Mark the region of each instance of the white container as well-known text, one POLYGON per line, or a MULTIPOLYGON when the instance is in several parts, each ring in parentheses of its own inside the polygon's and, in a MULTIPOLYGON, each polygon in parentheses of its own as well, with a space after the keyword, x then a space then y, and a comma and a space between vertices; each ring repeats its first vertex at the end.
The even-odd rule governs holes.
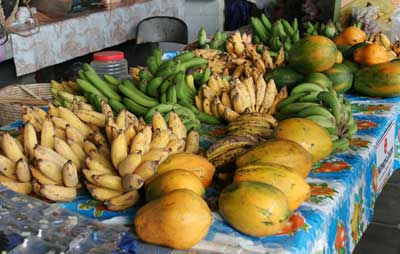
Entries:
POLYGON ((105 74, 109 74, 119 79, 125 79, 129 77, 128 70, 128 62, 124 57, 124 53, 120 51, 103 51, 93 54, 93 60, 90 65, 95 69, 97 73, 101 76, 105 74))

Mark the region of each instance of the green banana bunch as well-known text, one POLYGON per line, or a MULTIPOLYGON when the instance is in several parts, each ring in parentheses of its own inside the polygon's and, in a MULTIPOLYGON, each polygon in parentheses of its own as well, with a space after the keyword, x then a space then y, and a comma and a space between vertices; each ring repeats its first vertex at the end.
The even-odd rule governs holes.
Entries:
POLYGON ((348 149, 351 137, 357 132, 357 126, 351 112, 351 107, 350 103, 337 94, 330 83, 318 83, 306 82, 299 84, 290 91, 290 96, 278 104, 275 117, 279 120, 295 117, 305 118, 311 120, 327 130, 332 140, 335 151, 344 151, 348 149))
POLYGON ((318 22, 313 23, 309 21, 305 22, 302 24, 304 33, 303 34, 304 37, 312 35, 322 35, 332 39, 342 31, 342 29, 340 23, 336 22, 335 23, 330 20, 326 24, 318 22))
POLYGON ((289 51, 293 43, 297 42, 300 38, 300 34, 298 20, 295 18, 291 23, 284 19, 277 20, 275 23, 271 23, 271 22, 265 14, 262 14, 260 18, 255 17, 251 17, 251 23, 254 33, 253 39, 256 44, 262 43, 266 45, 274 51, 279 51, 283 46, 286 51, 289 51))
POLYGON ((200 48, 206 48, 217 49, 223 51, 225 51, 225 43, 228 37, 226 33, 224 32, 217 31, 213 36, 209 42, 207 42, 207 35, 206 31, 203 26, 199 31, 198 34, 198 41, 200 48))

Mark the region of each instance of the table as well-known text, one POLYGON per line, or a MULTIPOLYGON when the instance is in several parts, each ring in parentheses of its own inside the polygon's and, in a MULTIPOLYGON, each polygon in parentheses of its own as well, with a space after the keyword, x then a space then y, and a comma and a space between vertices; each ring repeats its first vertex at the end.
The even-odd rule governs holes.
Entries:
MULTIPOLYGON (((136 3, 122 6, 109 10, 98 11, 80 16, 46 24, 40 26, 40 30, 38 33, 28 37, 24 37, 14 34, 9 35, 12 43, 12 53, 16 69, 17 76, 34 72, 45 67, 50 66, 84 55, 134 39, 136 35, 136 25, 143 19, 152 16, 162 15, 183 18, 184 14, 184 0, 140 0, 136 3)), ((9 58, 10 53, 6 52, 9 58)))
MULTIPOLYGON (((337 154, 319 162, 314 167, 307 181, 311 186, 311 197, 296 210, 290 220, 291 224, 286 227, 284 234, 262 238, 255 238, 244 235, 227 225, 217 213, 213 212, 213 223, 206 238, 192 249, 198 252, 227 253, 302 253, 306 254, 333 253, 351 253, 372 219, 375 201, 387 181, 395 169, 400 168, 400 138, 399 134, 400 120, 399 108, 400 104, 400 97, 388 99, 374 99, 351 95, 345 95, 351 102, 355 118, 359 127, 358 133, 351 141, 351 147, 348 152, 337 154)), ((90 198, 88 194, 82 193, 75 202, 58 204, 57 208, 63 208, 91 219, 99 220, 107 224, 130 224, 137 208, 132 208, 124 212, 113 212, 107 211, 96 201, 90 198)), ((166 248, 150 245, 130 238, 129 245, 120 245, 121 248, 131 248, 140 253, 178 253, 166 248)), ((211 128, 205 128, 202 143, 203 147, 211 143, 216 132, 211 128)), ((218 193, 210 188, 207 192, 207 200, 214 208, 218 193)), ((2 129, 15 129, 22 122, 17 122, 2 129)), ((120 236, 112 239, 122 239, 122 235, 131 231, 124 229, 119 232, 120 236)), ((0 219, 0 225, 5 222, 0 219)), ((0 202, 2 191, 0 188, 0 202)))

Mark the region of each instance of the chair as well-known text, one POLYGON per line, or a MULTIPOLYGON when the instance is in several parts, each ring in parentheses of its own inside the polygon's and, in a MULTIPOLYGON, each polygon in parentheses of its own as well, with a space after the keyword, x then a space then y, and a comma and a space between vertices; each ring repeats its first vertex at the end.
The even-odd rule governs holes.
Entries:
POLYGON ((158 47, 159 42, 167 42, 183 44, 188 44, 188 29, 186 23, 180 19, 175 17, 161 16, 155 16, 144 19, 140 21, 137 27, 136 36, 136 42, 133 46, 128 55, 133 55, 127 58, 130 66, 137 65, 145 65, 146 58, 150 55, 153 50, 158 47))

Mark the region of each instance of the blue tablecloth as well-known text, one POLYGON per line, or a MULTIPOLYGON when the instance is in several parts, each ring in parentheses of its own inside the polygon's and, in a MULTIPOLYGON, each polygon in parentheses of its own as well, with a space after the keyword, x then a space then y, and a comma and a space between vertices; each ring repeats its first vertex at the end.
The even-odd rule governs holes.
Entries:
MULTIPOLYGON (((334 155, 316 164, 307 180, 311 187, 311 197, 295 211, 283 233, 279 235, 262 238, 249 237, 240 233, 225 223, 216 211, 212 213, 214 221, 206 238, 193 249, 199 251, 209 251, 213 253, 266 253, 303 253, 307 254, 316 253, 351 253, 372 219, 375 201, 383 187, 395 169, 400 167, 400 155, 399 134, 400 116, 399 112, 400 98, 382 99, 374 99, 350 95, 345 95, 352 103, 353 113, 359 127, 358 133, 353 137, 349 151, 334 155)), ((135 207, 123 212, 109 212, 99 202, 92 199, 87 193, 83 191, 74 202, 59 204, 60 206, 90 218, 96 219, 109 223, 130 223, 138 207, 135 207)), ((172 253, 169 249, 138 242, 134 247, 136 253, 172 253)), ((202 146, 208 146, 222 130, 206 127, 202 132, 202 146)), ((218 193, 212 188, 207 191, 207 201, 212 204, 216 204, 218 193)), ((21 125, 21 120, 1 129, 14 129, 21 125)))

